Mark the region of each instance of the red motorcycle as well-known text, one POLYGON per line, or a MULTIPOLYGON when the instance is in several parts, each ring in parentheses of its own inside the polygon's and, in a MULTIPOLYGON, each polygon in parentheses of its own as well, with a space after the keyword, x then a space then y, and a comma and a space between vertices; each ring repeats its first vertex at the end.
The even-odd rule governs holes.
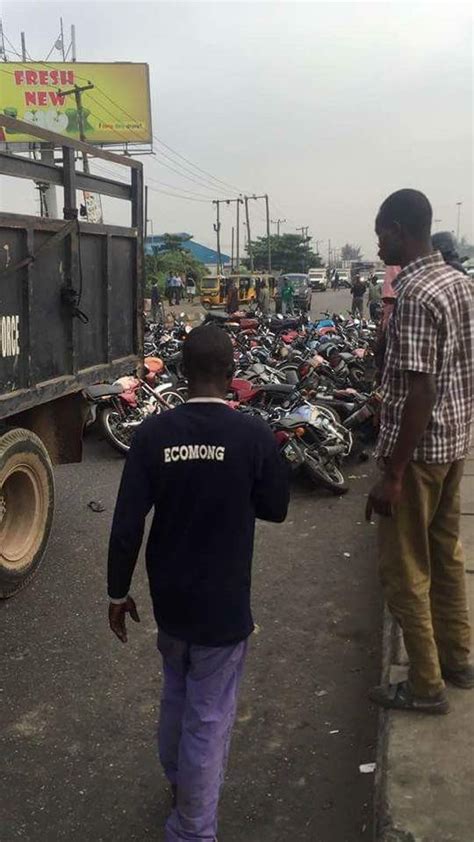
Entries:
POLYGON ((90 387, 85 394, 91 405, 91 423, 97 419, 107 439, 113 447, 123 453, 128 452, 135 430, 149 415, 158 414, 184 403, 183 397, 175 391, 170 382, 160 382, 160 375, 164 369, 163 361, 158 358, 145 358, 144 379, 133 376, 127 376, 120 378, 112 384, 101 384, 90 387))

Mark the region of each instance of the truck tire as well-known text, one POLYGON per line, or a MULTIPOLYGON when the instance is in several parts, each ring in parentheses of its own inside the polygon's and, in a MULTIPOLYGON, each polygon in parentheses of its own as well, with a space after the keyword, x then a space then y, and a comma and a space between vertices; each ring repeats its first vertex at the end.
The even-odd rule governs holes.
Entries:
POLYGON ((0 598, 8 598, 27 585, 38 569, 44 555, 52 525, 54 506, 54 481, 52 465, 48 453, 40 439, 33 433, 25 429, 12 429, 0 436, 0 598))

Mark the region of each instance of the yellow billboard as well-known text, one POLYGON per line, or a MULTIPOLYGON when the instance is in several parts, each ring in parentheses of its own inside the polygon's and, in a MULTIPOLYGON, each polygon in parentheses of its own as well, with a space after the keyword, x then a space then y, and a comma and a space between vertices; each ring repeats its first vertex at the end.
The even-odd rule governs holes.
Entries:
MULTIPOLYGON (((80 93, 82 108, 82 125, 85 141, 95 144, 151 143, 152 139, 148 65, 139 63, 46 63, 38 62, 18 63, 10 62, 4 65, 0 88, 0 113, 67 136, 73 139, 80 139, 80 125, 76 94, 77 89, 86 88, 80 93)), ((0 128, 0 140, 8 142, 39 142, 36 137, 0 128)))

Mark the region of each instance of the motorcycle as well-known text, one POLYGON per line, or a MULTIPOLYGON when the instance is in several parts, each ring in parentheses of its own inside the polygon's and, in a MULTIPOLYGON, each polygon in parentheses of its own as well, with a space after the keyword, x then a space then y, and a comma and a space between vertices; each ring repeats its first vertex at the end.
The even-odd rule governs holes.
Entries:
POLYGON ((130 448, 134 432, 147 417, 173 408, 185 402, 183 397, 175 391, 169 381, 158 385, 151 385, 147 380, 131 376, 120 378, 112 384, 101 384, 89 387, 85 393, 90 405, 90 424, 97 420, 107 440, 117 450, 122 453, 127 453, 130 448))

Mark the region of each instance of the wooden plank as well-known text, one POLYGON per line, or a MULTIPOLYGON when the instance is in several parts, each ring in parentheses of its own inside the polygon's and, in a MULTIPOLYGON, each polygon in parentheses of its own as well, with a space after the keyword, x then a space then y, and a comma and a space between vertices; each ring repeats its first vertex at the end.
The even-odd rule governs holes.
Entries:
POLYGON ((31 408, 39 404, 44 403, 74 392, 80 391, 88 385, 103 382, 110 382, 123 375, 131 373, 136 370, 139 360, 134 354, 120 359, 112 360, 110 364, 103 364, 90 368, 78 371, 76 375, 69 375, 39 384, 28 389, 23 389, 0 395, 0 419, 7 417, 31 408))
POLYGON ((103 150, 90 144, 80 141, 71 139, 63 135, 46 130, 23 121, 17 120, 4 114, 0 114, 0 125, 13 130, 17 133, 31 135, 51 144, 57 147, 67 148, 82 152, 91 157, 100 158, 135 170, 142 170, 143 166, 142 163, 130 157, 118 155, 103 150))

